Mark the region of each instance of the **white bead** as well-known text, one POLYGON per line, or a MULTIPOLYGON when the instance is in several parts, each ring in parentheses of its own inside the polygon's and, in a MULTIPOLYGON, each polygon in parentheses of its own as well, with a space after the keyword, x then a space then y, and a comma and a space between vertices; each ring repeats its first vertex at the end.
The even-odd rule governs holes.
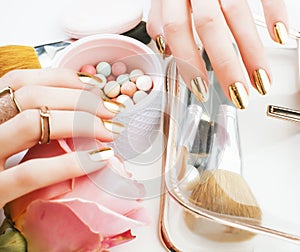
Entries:
POLYGON ((142 75, 144 76, 139 76, 136 81, 136 85, 139 90, 146 91, 146 92, 150 90, 152 87, 152 79, 151 77, 147 75, 142 75))
POLYGON ((119 95, 116 99, 116 101, 121 103, 125 105, 126 109, 129 108, 130 108, 134 106, 134 102, 132 100, 129 96, 125 95, 121 94, 123 95, 119 95))
POLYGON ((114 81, 110 81, 105 84, 107 85, 105 85, 103 90, 106 96, 110 98, 113 98, 118 96, 120 92, 120 86, 118 82, 114 81))
POLYGON ((95 74, 95 76, 102 80, 102 81, 101 85, 98 84, 97 86, 101 88, 103 88, 107 82, 107 81, 106 77, 102 74, 95 74))
POLYGON ((129 81, 129 74, 123 74, 119 75, 116 79, 117 82, 121 85, 126 82, 129 81))
POLYGON ((133 100, 135 104, 139 103, 141 101, 149 95, 144 91, 136 91, 133 96, 133 100))
POLYGON ((105 62, 99 62, 96 67, 97 74, 102 74, 106 77, 107 77, 111 74, 112 68, 111 70, 111 65, 109 63, 105 62))
POLYGON ((137 77, 144 75, 144 72, 142 70, 138 69, 135 69, 131 71, 130 74, 130 81, 135 82, 136 82, 137 77))

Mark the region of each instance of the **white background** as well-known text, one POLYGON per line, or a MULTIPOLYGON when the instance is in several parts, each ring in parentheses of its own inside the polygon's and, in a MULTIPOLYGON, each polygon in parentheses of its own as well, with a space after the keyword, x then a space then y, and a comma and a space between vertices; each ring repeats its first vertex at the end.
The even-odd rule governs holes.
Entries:
MULTIPOLYGON (((273 84, 270 94, 266 97, 262 97, 252 90, 249 108, 239 113, 240 129, 244 162, 244 173, 245 177, 251 185, 255 194, 261 206, 266 212, 267 219, 271 217, 271 222, 283 228, 286 223, 300 224, 300 218, 298 214, 300 210, 299 198, 300 192, 299 146, 300 142, 300 129, 299 125, 266 117, 265 113, 267 104, 275 104, 300 109, 299 87, 297 57, 296 51, 292 49, 282 50, 265 35, 267 31, 260 29, 270 61, 273 79, 273 84)), ((50 1, 30 0, 11 0, 2 2, 0 20, 0 45, 12 44, 33 45, 31 46, 62 40, 67 38, 63 31, 60 21, 63 16, 68 14, 68 7, 80 0, 54 0, 50 1)), ((133 241, 115 248, 110 251, 164 251, 160 244, 157 231, 157 224, 159 197, 144 202, 151 216, 152 225, 134 230, 138 237, 133 241)), ((300 0, 287 0, 291 26, 300 29, 300 0)), ((148 173, 155 175, 159 174, 160 160, 149 166, 148 173)), ((250 4, 255 13, 262 14, 260 2, 252 0, 250 4)), ((144 19, 146 20, 149 7, 149 0, 135 1, 144 4, 144 19)), ((124 15, 134 8, 134 0, 127 10, 124 10, 124 15)), ((300 231, 286 224, 286 229, 300 233, 300 231)), ((87 4, 86 9, 82 10, 88 13, 90 8, 95 8, 87 4)), ((295 46, 294 42, 290 42, 289 46, 295 46)), ((99 6, 99 15, 103 14, 99 6)), ((98 1, 104 4, 108 1, 98 1)), ((82 0, 87 3, 90 1, 82 0)))

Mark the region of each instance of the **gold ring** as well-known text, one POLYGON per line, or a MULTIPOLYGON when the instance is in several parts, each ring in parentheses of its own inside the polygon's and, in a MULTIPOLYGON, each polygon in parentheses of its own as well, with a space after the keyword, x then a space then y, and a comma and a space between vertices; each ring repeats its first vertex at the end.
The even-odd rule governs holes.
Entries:
POLYGON ((50 113, 48 109, 48 107, 44 106, 43 105, 40 109, 40 118, 41 132, 41 136, 39 142, 39 144, 49 144, 50 142, 50 113))
POLYGON ((13 89, 9 87, 3 88, 5 89, 0 90, 0 124, 1 124, 10 119, 16 115, 21 111, 20 107, 17 102, 15 98, 13 89))

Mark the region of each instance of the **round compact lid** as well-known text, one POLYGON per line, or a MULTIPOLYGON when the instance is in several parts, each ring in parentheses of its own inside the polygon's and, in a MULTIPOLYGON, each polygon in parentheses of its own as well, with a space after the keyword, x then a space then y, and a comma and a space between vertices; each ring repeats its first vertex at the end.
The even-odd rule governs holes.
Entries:
POLYGON ((79 1, 74 1, 68 8, 64 10, 61 22, 63 29, 67 36, 77 39, 90 35, 108 33, 121 34, 132 29, 142 21, 143 15, 143 1, 137 0, 86 0, 81 0, 79 1))

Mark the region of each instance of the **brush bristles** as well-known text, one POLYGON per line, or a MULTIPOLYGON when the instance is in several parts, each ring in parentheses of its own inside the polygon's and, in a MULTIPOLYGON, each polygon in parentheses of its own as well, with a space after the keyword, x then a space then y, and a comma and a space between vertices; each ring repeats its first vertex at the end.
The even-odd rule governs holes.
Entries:
MULTIPOLYGON (((207 171, 200 172, 200 181, 194 188, 189 199, 192 203, 200 207, 217 213, 226 215, 231 218, 237 217, 241 220, 240 218, 244 218, 243 220, 248 223, 255 224, 261 224, 262 212, 250 188, 241 175, 229 171, 217 169, 219 170, 207 171)), ((206 220, 201 217, 189 212, 185 212, 184 218, 187 225, 194 233, 201 235, 209 239, 222 242, 237 241, 247 240, 254 236, 254 233, 219 224, 206 220)))
POLYGON ((213 171, 203 171, 200 175, 200 180, 198 184, 191 193, 190 200, 194 204, 205 209, 222 214, 261 220, 262 215, 261 210, 252 192, 247 183, 241 175, 225 170, 215 170, 213 171))
POLYGON ((0 49, 0 77, 4 75, 6 73, 12 70, 17 69, 32 69, 41 68, 41 66, 35 51, 33 47, 28 46, 14 45, 9 45, 7 46, 1 46, 0 49))

